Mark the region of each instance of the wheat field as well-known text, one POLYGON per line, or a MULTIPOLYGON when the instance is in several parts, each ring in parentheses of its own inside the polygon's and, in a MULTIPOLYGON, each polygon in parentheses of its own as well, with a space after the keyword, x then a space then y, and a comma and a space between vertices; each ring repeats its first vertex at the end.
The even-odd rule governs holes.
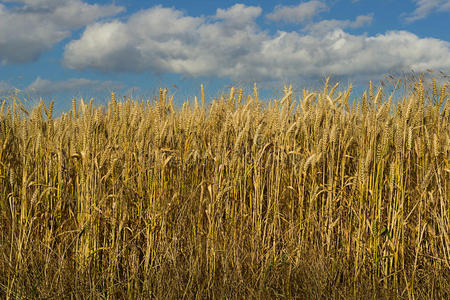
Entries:
POLYGON ((175 108, 173 96, 165 89, 148 101, 118 100, 113 93, 108 104, 98 107, 74 98, 72 110, 53 118, 53 103, 46 106, 43 102, 28 111, 20 99, 11 97, 0 100, 0 299, 113 299, 118 298, 141 299, 263 299, 267 298, 296 299, 352 298, 450 299, 450 109, 448 83, 433 82, 428 87, 419 79, 405 83, 406 93, 398 99, 371 84, 360 98, 350 104, 352 86, 340 92, 327 81, 322 90, 294 93, 292 87, 285 87, 282 98, 264 101, 259 98, 257 86, 248 95, 236 87, 211 100, 206 98, 203 86, 196 100, 175 108))

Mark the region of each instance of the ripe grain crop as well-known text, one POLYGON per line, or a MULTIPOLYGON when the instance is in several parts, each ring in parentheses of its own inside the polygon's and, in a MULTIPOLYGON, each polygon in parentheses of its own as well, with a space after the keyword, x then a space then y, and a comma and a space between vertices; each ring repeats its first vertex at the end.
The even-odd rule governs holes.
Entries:
POLYGON ((404 97, 395 101, 371 84, 368 92, 353 104, 349 103, 352 86, 342 92, 326 83, 323 90, 296 94, 291 87, 285 87, 283 98, 266 101, 259 99, 256 84, 250 96, 235 88, 206 104, 204 86, 200 92, 200 103, 185 103, 179 108, 175 108, 173 96, 165 89, 149 101, 118 100, 114 93, 107 105, 98 107, 74 98, 72 110, 54 118, 52 104, 41 103, 28 112, 19 98, 2 99, 0 115, 0 297, 8 299, 73 298, 145 298, 170 299, 193 298, 296 298, 300 299, 353 298, 450 299, 450 165, 450 111, 448 83, 441 85, 435 81, 429 91, 419 79, 411 84, 404 97))

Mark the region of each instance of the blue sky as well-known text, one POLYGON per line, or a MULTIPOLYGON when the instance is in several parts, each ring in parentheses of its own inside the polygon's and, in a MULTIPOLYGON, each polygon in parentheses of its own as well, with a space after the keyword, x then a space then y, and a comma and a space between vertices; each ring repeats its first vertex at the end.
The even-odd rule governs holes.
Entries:
POLYGON ((161 87, 167 87, 179 102, 198 94, 199 83, 204 83, 211 97, 230 85, 249 87, 254 81, 271 96, 287 82, 298 88, 320 86, 324 77, 329 76, 346 84, 350 81, 363 88, 369 80, 380 81, 386 73, 398 74, 412 70, 422 72, 428 69, 450 74, 450 0, 376 0, 248 1, 144 1, 122 0, 109 1, 67 0, 0 0, 0 95, 15 93, 34 99, 55 100, 58 109, 68 108, 72 96, 88 98, 93 96, 99 104, 114 91, 121 95, 138 97, 149 96, 161 87))

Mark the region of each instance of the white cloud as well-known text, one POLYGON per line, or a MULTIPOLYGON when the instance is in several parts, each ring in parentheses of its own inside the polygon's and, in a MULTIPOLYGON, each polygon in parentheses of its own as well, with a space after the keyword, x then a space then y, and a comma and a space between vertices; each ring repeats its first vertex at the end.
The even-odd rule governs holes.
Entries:
POLYGON ((261 7, 247 6, 241 4, 237 4, 228 9, 217 9, 216 15, 216 19, 221 19, 230 21, 233 24, 252 24, 256 18, 260 16, 262 11, 261 7))
POLYGON ((339 29, 322 36, 301 36, 297 33, 283 33, 275 40, 270 41, 265 52, 265 59, 272 62, 273 66, 266 68, 272 70, 272 74, 280 76, 284 75, 291 76, 331 74, 349 76, 361 74, 367 74, 378 76, 393 70, 403 70, 408 71, 412 69, 420 71, 430 68, 450 70, 450 43, 434 39, 420 39, 416 35, 403 31, 392 31, 372 37, 351 35, 339 29))
POLYGON ((315 16, 321 12, 328 10, 327 6, 323 1, 313 0, 308 2, 303 2, 296 6, 286 6, 280 5, 276 6, 273 12, 266 15, 266 18, 273 21, 279 21, 287 23, 301 23, 305 21, 310 20, 315 16))
MULTIPOLYGON (((21 90, 7 82, 3 81, 0 81, 0 96, 5 96, 13 94, 18 94, 22 91, 21 90)), ((1 97, 0 99, 0 104, 1 102, 1 97)))
POLYGON ((201 17, 189 17, 176 10, 159 6, 140 12, 131 16, 127 23, 115 21, 108 23, 98 23, 88 26, 80 39, 71 42, 65 47, 64 62, 68 67, 76 69, 92 68, 104 71, 138 71, 151 70, 155 72, 165 72, 180 73, 192 75, 228 75, 228 70, 218 67, 224 65, 238 65, 240 60, 255 53, 265 34, 257 29, 254 20, 259 14, 259 8, 236 5, 227 10, 218 10, 216 16, 212 17, 218 22, 208 23, 206 19, 201 17), (239 15, 244 17, 245 22, 239 21, 239 26, 232 22, 239 15))
POLYGON ((412 13, 408 14, 403 14, 403 17, 406 22, 412 22, 426 18, 430 14, 434 12, 443 12, 450 11, 450 0, 414 0, 417 6, 417 7, 412 13))
POLYGON ((324 20, 314 24, 310 24, 306 26, 304 30, 312 33, 319 34, 325 34, 336 29, 342 29, 349 28, 353 29, 362 27, 371 24, 373 18, 373 14, 366 15, 361 15, 357 17, 354 21, 348 20, 338 20, 334 19, 328 20, 324 20))
POLYGON ((71 30, 80 28, 100 18, 115 15, 124 9, 114 5, 106 5, 88 4, 79 0, 10 0, 5 2, 12 2, 17 5, 11 6, 7 6, 0 4, 0 62, 5 63, 24 63, 37 60, 41 53, 49 49, 56 43, 71 35, 71 30))
POLYGON ((13 90, 13 86, 12 86, 8 83, 4 81, 0 81, 0 95, 8 94, 9 93, 13 90))
POLYGON ((381 76, 387 72, 396 71, 424 71, 428 68, 450 72, 450 43, 442 40, 430 38, 421 38, 406 31, 391 31, 374 36, 354 35, 344 32, 342 28, 355 28, 370 23, 372 15, 360 16, 353 21, 343 20, 333 20, 323 21, 311 27, 305 27, 303 33, 278 31, 275 35, 263 30, 254 22, 261 12, 258 8, 241 5, 236 5, 226 10, 218 10, 215 16, 207 17, 190 17, 177 10, 159 6, 134 14, 125 22, 114 21, 89 25, 79 40, 72 41, 65 47, 64 64, 70 68, 81 70, 86 68, 109 72, 136 72, 148 70, 158 73, 164 72, 195 76, 199 75, 225 77, 240 81, 265 80, 321 76, 330 74, 347 76, 363 74, 373 76, 381 76), (235 18, 240 20, 239 26, 233 26, 235 18))
POLYGON ((82 90, 86 90, 102 91, 113 88, 122 88, 122 85, 117 84, 110 81, 103 81, 91 80, 83 78, 71 78, 66 80, 60 81, 53 81, 46 79, 42 79, 38 76, 35 81, 30 84, 24 91, 27 93, 38 95, 49 95, 58 93, 63 92, 77 92, 82 90))

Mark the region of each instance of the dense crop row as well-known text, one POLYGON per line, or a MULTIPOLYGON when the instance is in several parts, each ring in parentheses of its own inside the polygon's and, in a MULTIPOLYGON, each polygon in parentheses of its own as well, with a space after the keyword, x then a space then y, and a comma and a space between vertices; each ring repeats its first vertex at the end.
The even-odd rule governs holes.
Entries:
POLYGON ((249 96, 235 89, 206 105, 203 90, 200 101, 176 109, 166 89, 150 102, 139 102, 128 99, 117 103, 114 94, 105 108, 73 101, 73 109, 57 118, 52 118, 52 108, 41 104, 28 112, 16 98, 4 99, 0 113, 0 297, 131 298, 259 298, 272 297, 303 298, 393 297, 408 298, 450 298, 450 165, 450 106, 446 86, 433 86, 429 92, 417 80, 403 98, 395 103, 380 90, 371 88, 353 105, 348 104, 351 88, 341 93, 326 84, 323 90, 296 95, 287 87, 283 99, 264 102, 259 99, 257 88, 249 96))

